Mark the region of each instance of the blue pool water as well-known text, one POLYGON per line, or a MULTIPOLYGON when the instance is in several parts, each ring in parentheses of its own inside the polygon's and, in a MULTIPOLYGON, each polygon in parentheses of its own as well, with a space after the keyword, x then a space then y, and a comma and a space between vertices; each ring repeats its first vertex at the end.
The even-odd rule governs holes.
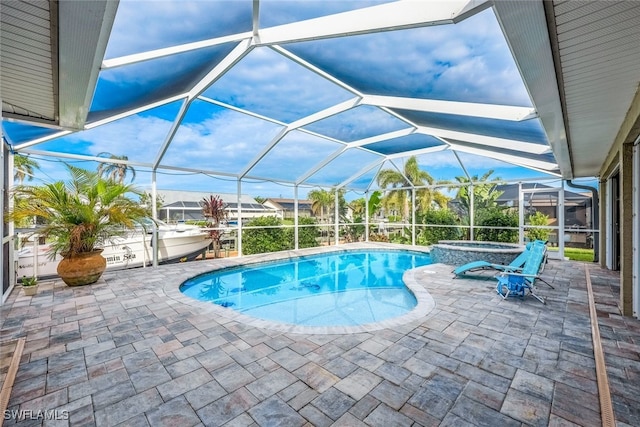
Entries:
POLYGON ((414 296, 403 283, 402 276, 406 270, 430 264, 431 260, 428 254, 417 252, 385 250, 343 252, 303 257, 226 269, 200 275, 185 281, 179 289, 182 293, 198 300, 207 301, 236 310, 253 317, 291 324, 310 326, 347 326, 367 324, 399 316, 406 313, 415 307, 417 302, 414 296))

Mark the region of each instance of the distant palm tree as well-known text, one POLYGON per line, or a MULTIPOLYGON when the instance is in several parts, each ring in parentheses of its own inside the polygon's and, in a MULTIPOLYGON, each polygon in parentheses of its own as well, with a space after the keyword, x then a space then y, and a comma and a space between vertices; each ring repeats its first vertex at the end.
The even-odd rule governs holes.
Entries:
POLYGON ((334 198, 330 192, 321 188, 320 190, 313 190, 308 193, 308 198, 312 201, 311 210, 315 216, 319 216, 322 221, 325 216, 325 208, 330 208, 333 204, 334 198))
MULTIPOLYGON (((98 167, 97 171, 100 176, 105 177, 119 183, 123 183, 128 172, 131 172, 131 182, 135 180, 136 173, 133 167, 126 164, 120 163, 102 162, 98 167)), ((111 160, 117 160, 128 161, 128 157, 125 155, 118 156, 107 152, 103 152, 96 155, 99 157, 106 157, 111 160)))
POLYGON ((39 163, 26 155, 19 154, 14 155, 14 179, 20 184, 22 184, 25 178, 30 182, 33 178, 34 169, 39 169, 39 163))
MULTIPOLYGON (((411 186, 433 185, 435 182, 434 178, 427 172, 419 168, 416 156, 411 156, 404 165, 403 174, 393 169, 387 169, 380 171, 377 177, 378 184, 384 189, 391 187, 392 189, 386 199, 386 206, 393 205, 402 207, 403 218, 407 219, 410 213, 409 204, 409 200, 411 200, 411 186)), ((420 208, 424 210, 435 204, 440 207, 445 207, 448 200, 446 196, 438 191, 427 188, 416 189, 416 199, 420 208)))
POLYGON ((354 200, 352 200, 350 204, 349 202, 349 207, 350 207, 353 213, 354 217, 364 217, 366 209, 366 202, 364 198, 359 198, 354 200))

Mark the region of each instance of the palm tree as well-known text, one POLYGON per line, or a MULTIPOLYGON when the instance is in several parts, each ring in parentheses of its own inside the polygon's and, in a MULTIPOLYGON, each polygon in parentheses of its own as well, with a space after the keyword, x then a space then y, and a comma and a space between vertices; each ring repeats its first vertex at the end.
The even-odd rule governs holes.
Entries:
MULTIPOLYGON (((387 169, 380 171, 377 177, 377 183, 384 189, 391 187, 397 190, 391 190, 385 201, 385 206, 397 206, 402 208, 403 218, 407 219, 410 213, 409 206, 409 201, 411 198, 411 186, 433 185, 435 181, 429 173, 419 168, 416 156, 411 156, 404 165, 403 174, 393 169, 387 169)), ((435 204, 440 207, 446 206, 448 198, 438 191, 427 188, 416 189, 416 197, 420 208, 425 209, 430 207, 435 204)))
MULTIPOLYGON (((318 190, 313 190, 308 193, 308 197, 312 202, 311 209, 313 214, 316 215, 320 214, 320 221, 324 220, 325 216, 325 207, 328 213, 335 204, 334 202, 335 198, 335 190, 329 191, 322 189, 318 190)), ((329 244, 331 234, 328 230, 326 233, 327 239, 327 244, 329 244)), ((324 235, 324 231, 322 231, 322 235, 324 235)))
MULTIPOLYGON (((100 162, 97 171, 100 176, 106 177, 116 182, 123 183, 128 172, 131 172, 132 177, 131 182, 135 179, 136 173, 133 167, 123 163, 100 162)), ((115 160, 128 161, 128 157, 125 155, 118 156, 107 152, 103 152, 96 155, 99 157, 106 157, 111 160, 115 160)))
POLYGON ((311 209, 314 215, 318 216, 319 215, 321 220, 324 220, 325 212, 325 208, 329 208, 332 206, 334 197, 332 195, 329 191, 322 189, 318 190, 313 190, 308 193, 308 197, 312 202, 311 209))
POLYGON ((494 173, 494 170, 489 170, 479 178, 476 174, 469 179, 465 176, 461 176, 455 177, 456 181, 466 185, 459 187, 455 197, 459 204, 461 212, 458 213, 462 217, 468 216, 470 212, 471 197, 469 191, 469 186, 473 181, 474 211, 477 213, 484 209, 490 208, 497 205, 497 200, 503 192, 496 190, 496 185, 502 180, 498 177, 489 180, 490 176, 494 173))
POLYGON ((354 217, 358 218, 359 216, 360 218, 364 217, 366 209, 366 203, 365 198, 357 198, 359 199, 352 200, 349 206, 351 209, 353 213, 354 217))
POLYGON ((39 169, 39 165, 38 162, 30 158, 29 156, 20 154, 16 154, 14 158, 14 179, 21 185, 25 178, 30 182, 33 178, 34 169, 39 169))

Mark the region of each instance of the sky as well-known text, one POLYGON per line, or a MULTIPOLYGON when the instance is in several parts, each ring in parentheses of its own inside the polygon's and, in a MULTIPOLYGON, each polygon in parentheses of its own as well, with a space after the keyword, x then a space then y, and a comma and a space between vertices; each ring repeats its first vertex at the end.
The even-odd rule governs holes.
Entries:
MULTIPOLYGON (((381 160, 379 153, 351 148, 338 155, 345 144, 381 134, 409 129, 410 125, 378 107, 363 105, 309 124, 288 134, 261 158, 262 154, 287 124, 354 98, 354 93, 310 69, 331 74, 356 91, 366 94, 522 106, 532 106, 527 92, 491 8, 460 23, 284 44, 275 49, 267 46, 255 47, 201 94, 206 97, 192 102, 161 161, 162 165, 219 172, 218 176, 175 170, 158 170, 157 188, 237 193, 237 180, 226 175, 243 172, 242 193, 266 197, 293 197, 293 184, 277 185, 274 180, 294 181, 306 176, 310 185, 329 186, 349 180, 358 171, 366 173, 351 183, 358 195, 368 188, 378 169, 394 167, 390 162, 371 167, 381 160), (293 55, 308 65, 303 67, 286 56, 293 55), (337 156, 323 168, 319 168, 328 156, 337 156), (251 115, 226 106, 249 111, 251 115)), ((108 59, 216 37, 251 31, 252 1, 161 1, 121 0, 104 58, 108 59)), ((236 47, 236 41, 198 50, 101 71, 88 121, 184 92, 236 47)), ((151 163, 161 154, 182 102, 176 101, 88 130, 39 144, 32 149, 93 156, 103 153, 127 156, 132 162, 151 163)), ((501 179, 549 177, 538 172, 486 157, 459 152, 459 161, 450 149, 417 156, 421 167, 438 180, 452 180, 465 174, 460 161, 470 175, 480 175, 492 168, 501 179)), ((546 144, 539 120, 511 123, 415 112, 413 120, 436 127, 444 123, 468 132, 546 144)), ((295 2, 271 0, 260 2, 260 26, 264 28, 383 3, 379 1, 317 1, 295 2)), ((37 179, 48 181, 64 178, 64 161, 94 169, 97 163, 34 156, 41 168, 37 179)), ((397 146, 428 146, 441 141, 415 135, 375 147, 389 151, 397 146)), ((136 185, 148 189, 152 180, 149 170, 136 165, 136 185)), ((29 130, 8 124, 4 132, 18 144, 29 130)), ((401 169, 406 159, 398 158, 393 163, 401 169)), ((300 187, 300 197, 304 197, 310 187, 300 187)))

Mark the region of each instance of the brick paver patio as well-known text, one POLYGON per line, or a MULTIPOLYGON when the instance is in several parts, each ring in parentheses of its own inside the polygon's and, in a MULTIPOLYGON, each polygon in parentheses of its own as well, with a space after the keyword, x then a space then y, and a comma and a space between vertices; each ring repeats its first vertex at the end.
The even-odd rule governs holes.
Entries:
MULTIPOLYGON (((548 300, 544 306, 533 298, 502 300, 496 293, 491 277, 452 280, 451 267, 440 264, 424 267, 413 275, 432 296, 436 306, 428 315, 401 326, 355 333, 329 334, 294 333, 251 325, 174 297, 172 291, 187 277, 220 265, 231 265, 239 260, 223 259, 106 273, 96 285, 70 289, 60 281, 41 282, 39 295, 27 298, 16 288, 2 308, 0 367, 5 374, 12 344, 17 337, 26 337, 26 344, 8 407, 16 415, 31 414, 17 425, 246 426, 436 426, 601 425, 585 275, 584 263, 550 261, 543 275, 556 289, 540 285, 537 292, 548 300), (54 411, 64 420, 42 420, 42 411, 54 411)), ((594 289, 617 425, 640 426, 640 320, 621 317, 617 308, 619 276, 588 264, 594 289)), ((5 414, 5 426, 17 422, 5 414)))

